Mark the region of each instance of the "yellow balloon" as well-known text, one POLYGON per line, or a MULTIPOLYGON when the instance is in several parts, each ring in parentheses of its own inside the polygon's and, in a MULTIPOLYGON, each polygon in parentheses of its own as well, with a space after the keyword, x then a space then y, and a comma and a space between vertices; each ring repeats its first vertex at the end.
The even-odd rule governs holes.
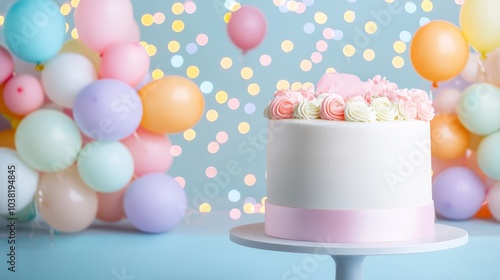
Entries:
POLYGON ((466 0, 461 6, 459 19, 460 21, 460 26, 470 44, 485 58, 487 53, 495 49, 500 46, 500 18, 498 15, 498 11, 500 11, 500 1, 494 0, 466 0))
POLYGON ((75 39, 71 39, 64 43, 64 44, 59 53, 63 53, 70 52, 79 54, 84 56, 91 61, 94 66, 95 70, 99 70, 100 64, 100 55, 96 52, 90 49, 86 46, 79 40, 75 39))

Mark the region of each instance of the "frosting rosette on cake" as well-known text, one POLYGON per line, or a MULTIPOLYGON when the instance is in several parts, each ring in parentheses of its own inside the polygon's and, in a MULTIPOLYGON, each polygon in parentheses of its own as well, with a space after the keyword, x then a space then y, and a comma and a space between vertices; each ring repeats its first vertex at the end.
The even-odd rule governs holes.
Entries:
POLYGON ((323 93, 317 98, 322 101, 320 107, 320 116, 322 119, 331 120, 341 121, 345 119, 344 114, 345 106, 345 102, 344 98, 339 95, 335 94, 329 94, 323 93))

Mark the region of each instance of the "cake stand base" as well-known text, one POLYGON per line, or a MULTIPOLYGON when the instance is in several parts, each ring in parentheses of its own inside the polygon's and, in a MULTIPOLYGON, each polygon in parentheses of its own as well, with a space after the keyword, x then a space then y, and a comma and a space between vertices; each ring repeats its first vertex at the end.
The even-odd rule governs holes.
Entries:
POLYGON ((230 230, 230 240, 237 244, 249 247, 266 250, 300 253, 331 255, 336 265, 336 280, 363 280, 363 263, 365 256, 374 255, 404 254, 430 252, 449 249, 461 246, 468 242, 468 233, 461 229, 445 225, 435 224, 435 235, 427 238, 415 240, 397 242, 377 243, 333 243, 313 242, 289 240, 267 236, 264 232, 264 223, 257 223, 240 226, 230 230))

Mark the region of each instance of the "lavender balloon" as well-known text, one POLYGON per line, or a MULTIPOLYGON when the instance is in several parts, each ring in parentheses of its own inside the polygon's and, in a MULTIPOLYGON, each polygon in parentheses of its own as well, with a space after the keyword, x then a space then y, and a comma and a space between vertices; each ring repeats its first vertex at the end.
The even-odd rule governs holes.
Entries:
POLYGON ((117 141, 125 138, 131 135, 138 127, 142 118, 143 110, 141 99, 135 90, 127 84, 121 81, 110 79, 104 79, 92 83, 81 90, 76 97, 73 106, 73 113, 75 121, 82 132, 89 137, 97 140, 112 141, 117 141))
POLYGON ((129 187, 125 195, 123 205, 125 213, 130 222, 137 228, 142 231, 152 233, 158 233, 170 231, 183 219, 187 206, 187 198, 184 189, 171 176, 161 173, 152 173, 143 176, 134 181, 129 187))
POLYGON ((454 88, 460 91, 462 91, 469 86, 473 84, 463 79, 461 75, 457 75, 457 76, 451 79, 441 83, 439 83, 439 87, 437 89, 433 89, 433 93, 438 95, 440 91, 447 88, 454 88))
POLYGON ((468 219, 475 215, 482 205, 486 196, 486 190, 480 178, 470 169, 463 167, 451 167, 438 174, 433 183, 433 198, 435 205, 436 212, 445 218, 456 220, 461 220, 468 219))

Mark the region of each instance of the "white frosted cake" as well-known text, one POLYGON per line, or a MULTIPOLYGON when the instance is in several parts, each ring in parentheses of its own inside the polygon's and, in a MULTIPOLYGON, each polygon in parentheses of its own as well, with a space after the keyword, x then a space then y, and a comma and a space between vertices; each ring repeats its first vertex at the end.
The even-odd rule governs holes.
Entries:
POLYGON ((426 91, 411 89, 399 89, 395 84, 378 77, 363 83, 355 76, 347 74, 326 74, 317 85, 316 92, 308 89, 279 91, 266 109, 266 115, 269 119, 269 140, 267 148, 267 195, 265 221, 265 233, 270 236, 286 239, 342 243, 402 241, 428 237, 434 234, 434 207, 432 197, 429 120, 433 117, 434 111, 426 91))

